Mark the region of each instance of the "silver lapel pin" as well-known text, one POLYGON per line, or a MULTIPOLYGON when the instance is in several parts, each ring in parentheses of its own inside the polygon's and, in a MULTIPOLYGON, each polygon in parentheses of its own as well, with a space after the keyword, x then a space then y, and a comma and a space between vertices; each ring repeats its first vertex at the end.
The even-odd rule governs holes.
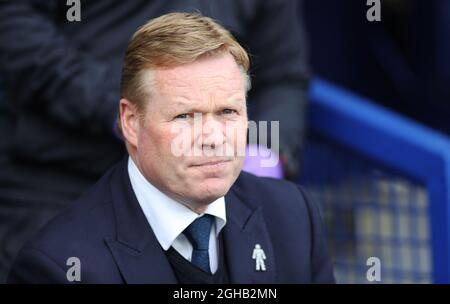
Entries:
POLYGON ((256 263, 256 271, 266 271, 265 263, 264 261, 266 258, 266 256, 263 249, 261 248, 260 244, 256 244, 254 250, 253 249, 252 259, 254 259, 256 263))

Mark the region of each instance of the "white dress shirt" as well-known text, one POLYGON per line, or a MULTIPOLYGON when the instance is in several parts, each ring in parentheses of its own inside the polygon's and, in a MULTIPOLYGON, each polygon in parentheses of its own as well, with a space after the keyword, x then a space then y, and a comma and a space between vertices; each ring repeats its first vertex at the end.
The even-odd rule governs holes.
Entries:
MULTIPOLYGON (((132 188, 143 211, 158 241, 163 249, 167 251, 171 246, 186 259, 191 261, 193 248, 190 242, 182 232, 196 219, 201 216, 182 204, 169 197, 154 186, 144 177, 135 164, 133 160, 129 156, 128 165, 128 171, 132 188)), ((225 199, 221 197, 207 206, 204 214, 209 214, 214 216, 215 222, 212 226, 209 243, 209 255, 211 272, 215 273, 218 267, 218 258, 219 246, 218 237, 219 233, 226 223, 225 199)))

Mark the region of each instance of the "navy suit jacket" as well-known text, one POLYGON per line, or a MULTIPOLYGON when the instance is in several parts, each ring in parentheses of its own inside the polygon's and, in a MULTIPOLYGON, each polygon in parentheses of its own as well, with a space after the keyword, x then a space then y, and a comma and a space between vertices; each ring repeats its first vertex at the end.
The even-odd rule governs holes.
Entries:
MULTIPOLYGON (((80 259, 81 283, 177 283, 176 277, 164 252, 157 240, 139 205, 130 183, 126 163, 124 159, 106 173, 92 188, 70 207, 51 221, 30 241, 23 247, 14 264, 8 279, 8 283, 69 283, 66 275, 72 264, 67 265, 67 260, 72 257, 80 259)), ((334 283, 331 261, 326 248, 326 243, 319 210, 306 196, 302 188, 290 182, 258 177, 242 172, 225 197, 227 218, 227 223, 223 230, 224 250, 231 283, 334 283), (266 255, 266 271, 256 271, 252 254, 256 244, 260 244, 266 255)))

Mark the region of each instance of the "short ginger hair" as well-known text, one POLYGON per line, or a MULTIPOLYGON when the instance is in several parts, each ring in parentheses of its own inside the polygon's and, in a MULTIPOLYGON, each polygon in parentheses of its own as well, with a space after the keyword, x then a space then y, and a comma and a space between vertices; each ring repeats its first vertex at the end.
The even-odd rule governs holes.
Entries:
POLYGON ((169 13, 149 21, 138 29, 133 35, 126 50, 122 72, 121 85, 121 97, 127 99, 137 107, 138 111, 144 109, 147 93, 142 84, 144 72, 159 68, 169 68, 190 63, 207 56, 216 56, 228 53, 232 55, 244 75, 246 92, 250 89, 250 79, 248 75, 250 64, 249 57, 246 51, 236 40, 231 33, 211 18, 195 13, 169 13))

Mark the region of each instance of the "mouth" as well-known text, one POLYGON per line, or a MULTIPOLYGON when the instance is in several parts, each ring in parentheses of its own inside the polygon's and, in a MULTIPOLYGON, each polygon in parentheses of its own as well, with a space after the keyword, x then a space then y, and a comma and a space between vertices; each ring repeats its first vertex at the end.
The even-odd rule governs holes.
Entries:
POLYGON ((190 167, 219 167, 228 163, 232 161, 229 159, 222 159, 220 160, 212 160, 201 162, 195 163, 190 167))

